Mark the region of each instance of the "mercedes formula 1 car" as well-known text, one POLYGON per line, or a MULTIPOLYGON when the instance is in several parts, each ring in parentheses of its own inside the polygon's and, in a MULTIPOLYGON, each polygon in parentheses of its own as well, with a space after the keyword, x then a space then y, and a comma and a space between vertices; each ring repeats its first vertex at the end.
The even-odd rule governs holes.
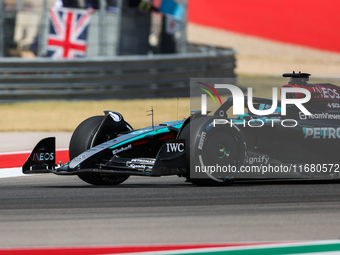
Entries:
MULTIPOLYGON (((340 137, 340 87, 330 84, 307 84, 310 74, 293 72, 282 75, 291 79, 284 87, 303 88, 311 92, 311 100, 303 105, 312 115, 307 115, 294 105, 287 107, 287 115, 280 115, 281 105, 279 100, 275 111, 268 116, 255 115, 248 110, 243 114, 233 118, 228 118, 227 114, 233 103, 233 97, 229 97, 215 112, 209 115, 204 115, 199 111, 194 111, 188 119, 166 122, 134 131, 119 112, 106 111, 105 115, 91 117, 82 122, 75 130, 70 141, 69 150, 70 162, 58 166, 55 162, 55 137, 45 138, 38 143, 23 166, 23 174, 42 173, 53 173, 59 175, 76 175, 85 182, 96 185, 117 185, 132 176, 153 176, 178 175, 197 185, 216 184, 229 184, 234 181, 249 179, 332 179, 340 177, 339 141, 340 137)), ((253 98, 253 107, 260 110, 268 108, 274 103, 272 99, 253 98)), ((289 98, 301 97, 300 93, 290 93, 289 98)))

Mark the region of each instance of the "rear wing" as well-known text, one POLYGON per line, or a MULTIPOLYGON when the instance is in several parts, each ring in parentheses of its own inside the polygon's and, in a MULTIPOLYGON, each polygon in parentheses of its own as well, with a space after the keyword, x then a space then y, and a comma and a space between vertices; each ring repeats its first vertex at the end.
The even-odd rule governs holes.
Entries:
POLYGON ((49 137, 44 139, 43 139, 37 144, 24 164, 22 168, 23 174, 50 173, 55 167, 55 137, 49 137))

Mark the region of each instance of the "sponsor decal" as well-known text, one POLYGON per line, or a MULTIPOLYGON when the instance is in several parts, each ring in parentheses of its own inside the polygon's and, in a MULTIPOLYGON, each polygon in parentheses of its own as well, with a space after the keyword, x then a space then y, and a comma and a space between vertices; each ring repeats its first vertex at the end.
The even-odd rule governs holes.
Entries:
POLYGON ((304 120, 307 119, 321 119, 336 120, 340 120, 340 114, 324 113, 313 113, 310 115, 305 115, 304 113, 300 112, 299 111, 299 115, 300 119, 304 120))
POLYGON ((147 164, 153 164, 155 163, 155 159, 131 159, 133 160, 126 162, 128 163, 132 163, 147 164))
POLYGON ((32 156, 32 160, 35 161, 45 161, 54 160, 55 156, 53 152, 52 153, 46 152, 38 153, 40 152, 33 152, 32 156))
POLYGON ((198 149, 202 150, 205 138, 206 134, 205 132, 202 132, 199 143, 198 148, 198 149))
POLYGON ((326 127, 315 127, 311 128, 307 127, 303 127, 303 130, 304 138, 321 139, 340 139, 340 128, 326 127))
POLYGON ((147 170, 151 170, 155 162, 155 159, 132 159, 131 161, 127 161, 126 163, 126 167, 127 166, 130 168, 138 170, 143 170, 143 171, 147 170))
POLYGON ((127 161, 127 166, 130 168, 138 170, 143 170, 143 171, 147 170, 151 170, 153 166, 146 165, 142 164, 136 164, 128 163, 127 161))
POLYGON ((332 88, 314 86, 313 89, 313 91, 319 93, 319 95, 321 98, 328 99, 339 99, 340 97, 336 89, 330 89, 332 88))
POLYGON ((338 103, 329 103, 326 105, 330 108, 336 108, 334 109, 340 108, 340 104, 338 103))
POLYGON ((171 143, 166 143, 167 152, 183 152, 184 150, 184 142, 175 142, 171 143))
POLYGON ((132 148, 132 146, 130 143, 129 145, 125 147, 121 147, 120 149, 116 149, 112 151, 113 155, 114 155, 121 152, 128 150, 132 148))

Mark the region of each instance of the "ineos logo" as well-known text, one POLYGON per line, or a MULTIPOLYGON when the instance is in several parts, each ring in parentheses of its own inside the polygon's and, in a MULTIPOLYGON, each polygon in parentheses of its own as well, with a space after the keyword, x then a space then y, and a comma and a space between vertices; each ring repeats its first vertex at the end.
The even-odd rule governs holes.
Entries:
POLYGON ((166 144, 167 148, 167 152, 183 152, 184 150, 184 143, 168 143, 166 144))
POLYGON ((53 151, 52 153, 45 152, 47 153, 33 153, 33 161, 43 161, 54 160, 54 155, 53 151))

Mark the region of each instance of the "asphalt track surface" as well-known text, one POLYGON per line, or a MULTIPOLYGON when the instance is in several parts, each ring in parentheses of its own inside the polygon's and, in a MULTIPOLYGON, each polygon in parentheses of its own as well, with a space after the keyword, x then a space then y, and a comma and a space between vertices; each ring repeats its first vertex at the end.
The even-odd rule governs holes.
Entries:
POLYGON ((75 246, 129 244, 192 243, 208 243, 254 241, 274 241, 340 239, 340 183, 246 183, 225 187, 197 187, 185 182, 183 178, 173 177, 132 177, 119 186, 109 187, 96 187, 85 183, 75 176, 60 176, 47 174, 24 177, 6 178, 0 179, 0 247, 75 246))
POLYGON ((49 174, 37 176, 0 179, 0 247, 64 246, 91 245, 134 244, 214 242, 298 240, 340 239, 340 183, 324 184, 282 184, 278 185, 258 183, 234 185, 230 187, 196 187, 177 177, 146 178, 134 177, 117 187, 97 187, 86 184, 76 177, 61 177, 49 174))

